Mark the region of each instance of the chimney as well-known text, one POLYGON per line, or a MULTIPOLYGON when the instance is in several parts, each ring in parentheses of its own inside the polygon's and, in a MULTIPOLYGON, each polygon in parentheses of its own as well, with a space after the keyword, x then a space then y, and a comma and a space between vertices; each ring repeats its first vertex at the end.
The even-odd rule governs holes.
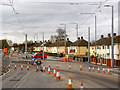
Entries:
POLYGON ((67 41, 69 41, 69 38, 67 38, 67 41))
POLYGON ((103 39, 103 37, 105 36, 101 35, 101 39, 103 39))
POLYGON ((78 37, 78 40, 80 40, 80 37, 78 37))
POLYGON ((108 35, 108 38, 110 38, 110 32, 108 35))
POLYGON ((62 39, 59 40, 62 41, 62 39))
POLYGON ((47 41, 50 42, 50 40, 47 41))
POLYGON ((35 43, 36 44, 37 44, 36 40, 35 43))
POLYGON ((46 39, 45 42, 47 42, 46 39))
POLYGON ((56 40, 55 40, 56 42, 58 41, 56 40))
POLYGON ((42 41, 39 42, 42 43, 42 41))
POLYGON ((64 39, 61 40, 64 41, 64 39))
POLYGON ((83 40, 83 36, 81 36, 81 40, 83 40))
POLYGON ((113 35, 115 38, 116 34, 116 33, 114 33, 113 35))

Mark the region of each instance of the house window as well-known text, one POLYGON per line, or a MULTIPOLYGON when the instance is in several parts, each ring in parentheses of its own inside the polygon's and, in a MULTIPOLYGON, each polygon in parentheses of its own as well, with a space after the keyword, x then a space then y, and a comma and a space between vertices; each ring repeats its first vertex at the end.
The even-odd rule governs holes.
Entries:
POLYGON ((106 45, 105 48, 106 50, 106 45))
POLYGON ((109 45, 108 44, 107 49, 109 49, 109 45))
POLYGON ((94 49, 94 47, 91 48, 94 49))
POLYGON ((103 48, 104 50, 104 45, 103 48))

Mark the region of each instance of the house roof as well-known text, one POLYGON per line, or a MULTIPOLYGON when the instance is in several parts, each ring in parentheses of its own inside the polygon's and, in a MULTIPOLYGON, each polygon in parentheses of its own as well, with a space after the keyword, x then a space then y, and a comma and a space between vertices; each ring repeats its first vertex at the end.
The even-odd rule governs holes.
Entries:
POLYGON ((83 39, 79 39, 75 41, 72 45, 73 46, 88 46, 88 42, 85 40, 83 39))
MULTIPOLYGON (((71 41, 67 40, 66 43, 67 48, 68 47, 72 45, 73 43, 71 41)), ((65 46, 65 41, 63 39, 59 44, 59 46, 65 46)))
MULTIPOLYGON (((53 47, 57 46, 61 47, 59 46, 65 46, 65 41, 63 40, 59 40, 49 46, 53 47)), ((66 41, 66 46, 68 47, 72 45, 73 44, 68 38, 66 41)))
POLYGON ((58 45, 63 41, 58 40, 57 41, 51 44, 50 47, 60 46, 58 45))
POLYGON ((48 47, 53 44, 49 41, 45 43, 44 46, 48 47))
POLYGON ((35 42, 34 47, 40 47, 42 45, 42 41, 41 43, 36 43, 35 42))
MULTIPOLYGON (((101 38, 98 40, 96 42, 97 45, 111 45, 111 37, 107 38, 109 37, 104 37, 106 38, 101 38)), ((115 36, 114 39, 114 43, 120 43, 120 36, 115 36)), ((95 42, 94 41, 91 45, 91 46, 95 46, 95 42)))

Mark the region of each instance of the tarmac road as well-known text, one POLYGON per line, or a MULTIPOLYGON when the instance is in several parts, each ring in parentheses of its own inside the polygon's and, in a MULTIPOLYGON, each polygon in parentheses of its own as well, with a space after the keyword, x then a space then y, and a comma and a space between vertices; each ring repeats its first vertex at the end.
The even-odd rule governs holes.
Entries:
MULTIPOLYGON (((99 73, 97 73, 97 65, 95 68, 96 71, 94 72, 89 72, 88 69, 88 64, 83 63, 67 62, 61 62, 59 59, 58 62, 55 58, 55 61, 51 59, 51 62, 49 58, 49 60, 42 60, 43 63, 46 67, 46 71, 45 73, 40 71, 38 72, 36 72, 36 66, 30 66, 30 70, 28 73, 26 70, 26 64, 24 64, 24 69, 22 72, 20 69, 20 63, 17 63, 18 69, 16 70, 14 70, 14 63, 11 64, 11 71, 2 78, 3 82, 2 87, 5 88, 67 88, 68 86, 68 81, 70 75, 72 79, 72 81, 73 88, 80 88, 80 82, 83 82, 85 88, 109 88, 109 89, 110 90, 110 88, 114 88, 118 88, 118 75, 116 74, 112 74, 111 72, 111 75, 99 73), (56 79, 57 78, 53 77, 53 70, 54 66, 56 69, 57 65, 58 64, 60 70, 60 74, 62 79, 61 81, 56 81, 56 79), (51 67, 51 73, 49 76, 47 73, 47 68, 50 63, 51 67), (80 71, 80 63, 83 67, 83 71, 80 71), (71 65, 71 69, 68 68, 69 64, 71 65)), ((42 69, 40 66, 39 69, 42 69)), ((102 70, 101 68, 100 70, 102 70)))

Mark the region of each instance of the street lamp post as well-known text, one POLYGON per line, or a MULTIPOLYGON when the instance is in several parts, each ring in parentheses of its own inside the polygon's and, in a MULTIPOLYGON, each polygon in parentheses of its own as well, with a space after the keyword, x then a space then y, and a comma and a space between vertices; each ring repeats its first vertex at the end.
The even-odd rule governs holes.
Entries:
MULTIPOLYGON (((76 30, 77 34, 76 32, 77 38, 78 41, 78 23, 69 23, 72 24, 76 24, 76 30)), ((78 48, 78 44, 79 44, 77 41, 77 48, 78 48)), ((78 56, 80 53, 80 48, 79 51, 78 56)))
POLYGON ((36 42, 38 43, 38 34, 34 34, 34 43, 35 41, 35 36, 37 36, 37 38, 36 42))
POLYGON ((64 25, 65 35, 64 39, 65 41, 65 58, 66 56, 66 24, 63 23, 59 25, 64 25))
POLYGON ((111 7, 112 9, 112 27, 111 34, 112 32, 111 44, 112 54, 112 58, 111 63, 112 61, 111 66, 113 69, 114 67, 114 35, 113 37, 114 29, 114 7, 110 5, 104 5, 104 7, 111 7))
POLYGON ((25 48, 26 60, 27 58, 27 34, 25 34, 25 48))
POLYGON ((88 27, 88 63, 90 63, 90 27, 88 27))
POLYGON ((95 15, 95 55, 96 61, 95 59, 95 64, 97 64, 97 42, 96 44, 97 38, 97 24, 96 13, 78 13, 79 15, 82 14, 91 14, 95 15))

